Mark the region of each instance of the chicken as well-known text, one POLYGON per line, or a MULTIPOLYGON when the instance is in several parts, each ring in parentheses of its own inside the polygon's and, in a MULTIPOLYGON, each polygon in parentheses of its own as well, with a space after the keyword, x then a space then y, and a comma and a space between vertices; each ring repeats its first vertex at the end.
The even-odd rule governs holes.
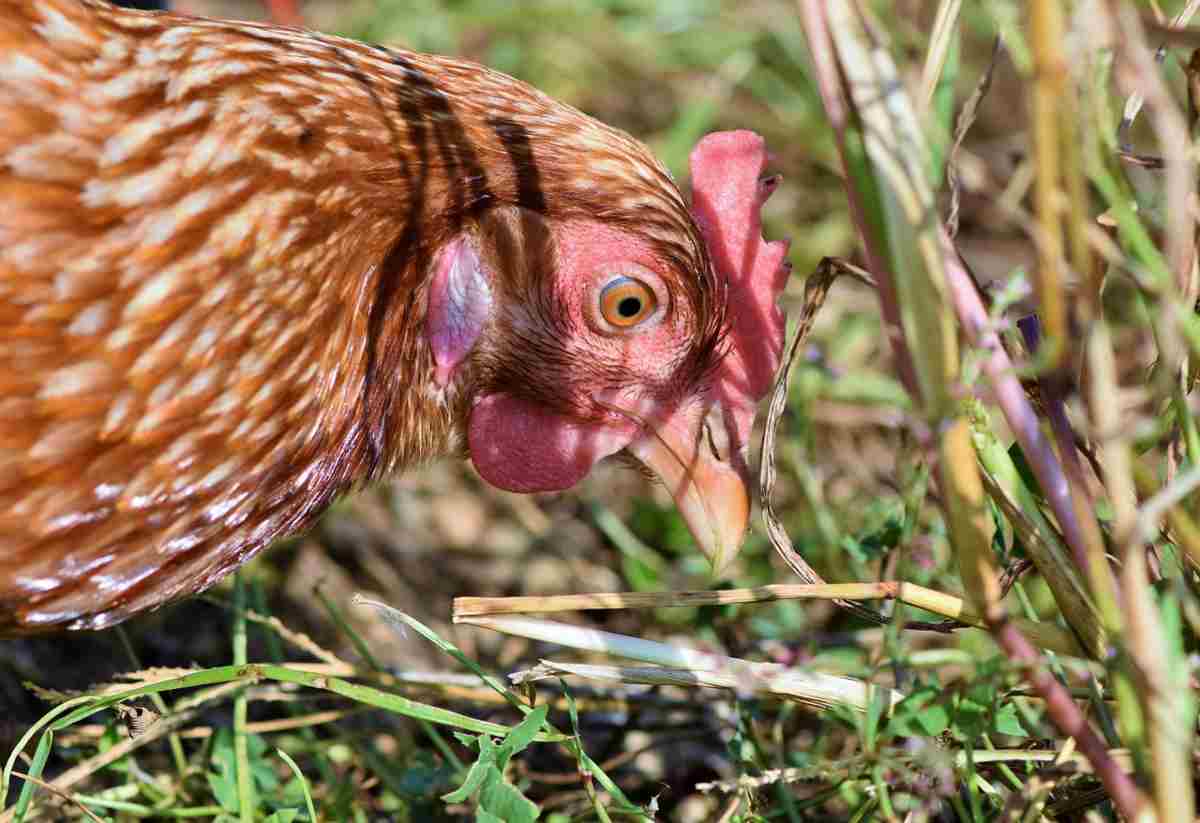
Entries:
POLYGON ((462 60, 378 47, 296 29, 118 9, 96 0, 8 0, 0 5, 0 634, 102 628, 212 585, 274 540, 307 529, 330 502, 352 489, 444 455, 468 457, 484 480, 502 489, 534 493, 569 489, 600 459, 620 454, 642 463, 666 483, 702 551, 721 569, 735 555, 749 520, 747 445, 757 403, 769 389, 782 349, 783 317, 775 302, 787 274, 786 243, 763 241, 758 211, 778 179, 762 177, 766 155, 761 139, 745 131, 704 138, 691 157, 694 201, 690 209, 666 171, 639 142, 504 75, 462 60))

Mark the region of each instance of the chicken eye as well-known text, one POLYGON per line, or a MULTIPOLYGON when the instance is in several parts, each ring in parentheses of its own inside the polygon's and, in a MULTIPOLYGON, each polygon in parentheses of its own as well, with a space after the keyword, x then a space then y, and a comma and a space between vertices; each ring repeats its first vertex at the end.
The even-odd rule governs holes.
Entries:
POLYGON ((624 329, 633 327, 652 315, 656 307, 656 298, 652 289, 641 281, 628 277, 618 277, 603 288, 599 298, 601 315, 605 321, 614 327, 624 329))

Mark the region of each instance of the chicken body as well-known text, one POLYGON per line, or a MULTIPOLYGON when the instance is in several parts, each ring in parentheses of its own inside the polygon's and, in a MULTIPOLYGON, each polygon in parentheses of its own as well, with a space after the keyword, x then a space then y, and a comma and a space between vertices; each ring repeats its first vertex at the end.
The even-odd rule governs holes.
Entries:
POLYGON ((666 479, 703 546, 717 557, 729 556, 745 527, 745 444, 756 403, 778 360, 783 326, 773 305, 784 249, 762 241, 757 219, 762 147, 745 134, 723 144, 736 185, 693 216, 669 176, 638 142, 503 75, 464 61, 381 48, 299 30, 121 10, 88 0, 8 0, 0 5, 0 633, 102 627, 210 585, 273 540, 305 529, 336 496, 390 472, 447 454, 467 454, 487 481, 521 492, 568 488, 598 459, 625 449, 666 479), (607 302, 632 287, 646 316, 613 314, 607 302), (720 243, 725 213, 740 236, 720 243))

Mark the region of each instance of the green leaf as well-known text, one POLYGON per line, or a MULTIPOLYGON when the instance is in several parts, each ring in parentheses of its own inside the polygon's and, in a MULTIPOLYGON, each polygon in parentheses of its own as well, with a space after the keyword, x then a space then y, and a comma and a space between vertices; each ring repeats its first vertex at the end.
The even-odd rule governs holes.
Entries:
POLYGON ((480 809, 493 814, 506 823, 533 823, 540 813, 536 804, 524 797, 518 789, 506 781, 497 780, 486 786, 480 796, 480 809))
POLYGON ((210 761, 216 770, 207 772, 207 780, 214 797, 222 808, 231 812, 237 812, 239 808, 236 778, 236 757, 234 748, 232 731, 228 728, 220 728, 214 738, 210 761))
POLYGON ((452 767, 448 764, 439 762, 430 752, 417 752, 403 767, 392 784, 395 790, 406 796, 417 798, 431 798, 453 785, 456 777, 462 778, 463 770, 452 767))
POLYGON ((995 716, 993 724, 994 730, 998 733, 1011 736, 1026 737, 1030 734, 1022 724, 1015 704, 1009 702, 1000 707, 995 716))
POLYGON ((463 802, 482 786, 488 778, 492 778, 493 774, 498 776, 499 772, 496 768, 497 751, 489 738, 481 735, 478 739, 480 750, 480 754, 477 760, 472 764, 462 785, 455 791, 442 796, 443 800, 448 803, 459 803, 463 802))
POLYGON ((218 804, 227 811, 234 812, 238 811, 238 801, 236 784, 230 775, 221 775, 209 772, 207 778, 210 789, 218 804))
POLYGON ((941 700, 943 693, 940 688, 930 685, 914 691, 895 707, 892 718, 887 727, 887 733, 891 736, 898 737, 919 735, 938 736, 950 726, 950 710, 941 700))
POLYGON ((548 712, 548 705, 541 705, 532 710, 506 737, 497 749, 496 766, 502 772, 511 757, 523 751, 534 739, 544 723, 548 712))
POLYGON ((295 809, 281 809, 276 811, 266 818, 264 823, 293 823, 297 818, 299 814, 299 810, 295 809))
POLYGON ((1044 494, 1019 444, 1014 442, 1007 451, 1026 487, 1032 491, 1038 497, 1044 499, 1044 494))

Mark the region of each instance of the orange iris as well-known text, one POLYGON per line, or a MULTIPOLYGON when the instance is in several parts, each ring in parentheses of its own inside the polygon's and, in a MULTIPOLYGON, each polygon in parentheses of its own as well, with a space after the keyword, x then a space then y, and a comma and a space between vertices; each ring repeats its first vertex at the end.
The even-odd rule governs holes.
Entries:
POLYGON ((627 277, 621 277, 606 285, 600 296, 600 312, 605 321, 615 327, 623 329, 633 327, 652 315, 656 307, 656 298, 652 289, 641 281, 627 277))

